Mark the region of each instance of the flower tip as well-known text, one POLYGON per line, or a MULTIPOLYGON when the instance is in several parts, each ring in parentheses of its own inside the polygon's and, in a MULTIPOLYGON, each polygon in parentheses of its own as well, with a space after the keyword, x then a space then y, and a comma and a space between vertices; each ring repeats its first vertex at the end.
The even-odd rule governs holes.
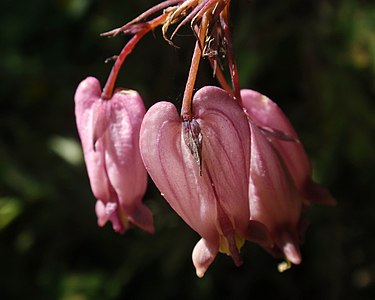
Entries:
POLYGON ((292 263, 296 265, 300 264, 302 260, 300 251, 298 245, 291 241, 287 241, 283 247, 283 252, 286 258, 292 263))
POLYGON ((214 260, 219 249, 219 245, 215 243, 211 243, 206 240, 202 238, 196 245, 193 250, 192 257, 193 263, 195 267, 196 271, 196 275, 200 278, 202 278, 210 265, 211 265, 214 260))
POLYGON ((95 90, 99 89, 100 92, 100 83, 98 79, 94 77, 90 76, 88 77, 87 77, 83 80, 82 80, 78 86, 77 90, 85 92, 86 91, 91 90, 95 90))
POLYGON ((122 89, 118 90, 119 93, 125 95, 129 95, 131 96, 138 95, 138 92, 134 90, 130 89, 122 89))
POLYGON ((142 225, 138 225, 139 227, 140 228, 150 234, 154 234, 155 232, 155 230, 152 219, 151 222, 147 222, 147 223, 141 226, 142 225))
POLYGON ((237 255, 231 255, 231 256, 236 267, 239 267, 243 265, 243 261, 241 257, 240 258, 239 254, 237 255))
POLYGON ((304 190, 307 199, 311 202, 317 204, 332 206, 335 206, 337 203, 336 199, 332 196, 328 190, 313 181, 314 180, 309 180, 305 185, 304 190))
POLYGON ((197 277, 202 278, 203 278, 205 273, 206 269, 202 268, 196 268, 196 273, 197 277))
POLYGON ((255 220, 250 220, 248 224, 247 231, 246 239, 253 242, 258 244, 264 247, 268 247, 272 248, 274 245, 274 243, 266 226, 260 222, 255 220))
POLYGON ((112 222, 112 227, 115 232, 120 234, 124 234, 125 233, 127 228, 123 227, 121 224, 117 224, 114 222, 112 222))
POLYGON ((129 216, 128 214, 129 221, 143 230, 151 234, 155 233, 153 222, 153 218, 152 213, 149 208, 142 203, 138 203, 138 205, 134 206, 132 210, 129 210, 129 216))
POLYGON ((97 222, 99 227, 103 227, 107 222, 109 219, 108 215, 106 213, 106 207, 104 203, 100 200, 97 200, 96 202, 95 209, 97 217, 97 222))

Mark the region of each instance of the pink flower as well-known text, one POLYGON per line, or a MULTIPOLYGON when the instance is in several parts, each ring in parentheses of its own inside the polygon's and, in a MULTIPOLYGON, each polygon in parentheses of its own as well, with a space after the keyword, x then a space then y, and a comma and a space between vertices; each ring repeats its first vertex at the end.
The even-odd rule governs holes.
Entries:
POLYGON ((141 139, 140 143, 141 153, 145 166, 151 177, 167 201, 186 223, 202 237, 193 250, 193 261, 198 276, 201 278, 219 251, 231 255, 236 265, 242 264, 239 251, 245 239, 252 239, 263 238, 257 235, 256 229, 263 226, 254 221, 249 223, 250 215, 249 211, 248 192, 250 143, 249 126, 245 115, 239 105, 224 91, 215 87, 204 87, 195 94, 193 101, 193 119, 189 121, 182 120, 173 104, 166 102, 160 102, 151 107, 145 116, 141 129, 141 139))
POLYGON ((303 146, 299 141, 296 133, 286 116, 276 104, 264 95, 252 90, 241 90, 243 104, 251 118, 257 126, 261 128, 281 156, 289 171, 298 190, 306 204, 311 203, 317 203, 330 205, 334 205, 336 202, 329 192, 312 180, 312 171, 311 164, 305 151, 303 146))
POLYGON ((101 98, 101 89, 99 81, 92 77, 87 77, 78 87, 75 96, 75 110, 77 126, 83 148, 84 156, 92 190, 94 195, 97 199, 96 208, 99 226, 103 226, 109 219, 112 223, 113 229, 118 232, 123 232, 133 224, 149 232, 154 231, 151 211, 141 202, 147 187, 147 174, 142 162, 139 151, 139 130, 145 112, 145 108, 141 98, 136 91, 122 89, 116 90, 111 99, 105 100, 101 98))

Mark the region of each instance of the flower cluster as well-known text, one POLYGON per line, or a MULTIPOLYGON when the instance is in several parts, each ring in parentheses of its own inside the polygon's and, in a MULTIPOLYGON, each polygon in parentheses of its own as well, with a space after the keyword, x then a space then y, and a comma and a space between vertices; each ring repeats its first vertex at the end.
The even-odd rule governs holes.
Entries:
POLYGON ((125 25, 102 35, 113 36, 121 33, 133 36, 115 59, 114 66, 103 91, 97 79, 90 77, 81 82, 75 94, 76 119, 92 191, 97 200, 96 209, 99 225, 103 226, 107 221, 111 221, 115 231, 123 232, 133 225, 151 233, 154 231, 152 213, 141 201, 146 190, 148 173, 172 209, 194 230, 202 237, 193 250, 192 258, 198 276, 202 277, 219 252, 225 253, 231 257, 236 265, 242 264, 240 250, 246 240, 257 243, 273 256, 286 259, 288 263, 299 264, 301 260, 300 248, 307 222, 304 218, 304 211, 313 203, 333 205, 335 201, 327 191, 312 180, 310 162, 296 133, 285 115, 273 101, 255 91, 240 88, 229 27, 229 12, 230 0, 168 0, 156 5, 125 25), (180 114, 171 102, 157 102, 147 112, 140 96, 135 90, 115 89, 115 82, 124 60, 143 36, 160 25, 164 37, 171 45, 175 33, 188 22, 192 27, 196 41, 180 114), (201 58, 207 58, 221 87, 206 86, 194 93, 194 85, 201 58), (227 82, 224 75, 226 71, 230 73, 231 83, 227 82), (171 26, 175 30, 169 35, 171 26))

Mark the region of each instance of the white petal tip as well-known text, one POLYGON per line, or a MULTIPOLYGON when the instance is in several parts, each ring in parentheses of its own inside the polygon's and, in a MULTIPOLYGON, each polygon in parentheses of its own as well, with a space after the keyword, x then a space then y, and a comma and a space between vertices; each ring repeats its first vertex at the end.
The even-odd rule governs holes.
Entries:
POLYGON ((219 246, 217 243, 211 243, 206 240, 202 238, 196 245, 194 248, 192 255, 193 264, 194 264, 196 271, 196 275, 200 278, 202 278, 210 265, 211 265, 214 260, 219 249, 218 250, 219 246))
POLYGON ((131 95, 138 94, 137 91, 129 89, 124 89, 119 92, 122 94, 131 95))
POLYGON ((283 251, 288 260, 292 263, 296 265, 300 264, 302 260, 300 252, 298 246, 295 245, 291 243, 288 243, 284 246, 283 251))
POLYGON ((206 270, 200 269, 196 269, 196 273, 197 277, 202 278, 204 277, 205 273, 206 270))

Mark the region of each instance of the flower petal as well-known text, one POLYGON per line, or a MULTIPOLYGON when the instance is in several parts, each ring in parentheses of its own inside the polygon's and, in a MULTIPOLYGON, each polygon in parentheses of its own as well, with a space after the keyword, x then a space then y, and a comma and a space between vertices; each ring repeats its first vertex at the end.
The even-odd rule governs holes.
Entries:
POLYGON ((211 188, 212 183, 217 183, 214 187, 217 194, 217 199, 225 212, 230 216, 234 216, 235 227, 243 233, 246 230, 249 218, 248 205, 248 186, 250 154, 250 133, 247 119, 240 107, 225 91, 216 87, 207 86, 199 90, 195 95, 193 100, 194 114, 201 127, 203 138, 203 147, 202 151, 203 161, 203 165, 206 165, 206 175, 203 167, 203 178, 207 182, 203 186, 211 188))
POLYGON ((139 135, 141 123, 145 112, 145 108, 142 99, 136 91, 128 90, 117 90, 114 94, 110 101, 110 117, 108 129, 105 135, 105 158, 106 170, 111 184, 117 195, 120 207, 124 214, 128 217, 130 221, 148 232, 153 232, 152 215, 149 209, 141 202, 147 187, 147 173, 141 158, 139 148, 139 135))
POLYGON ((198 166, 192 155, 181 137, 182 121, 178 114, 174 105, 167 102, 159 102, 152 106, 145 115, 141 128, 141 136, 140 145, 141 153, 146 169, 162 194, 174 210, 183 218, 185 222, 202 236, 210 240, 216 231, 215 225, 216 215, 215 201, 209 201, 199 194, 198 187, 202 179, 199 175, 198 166))
POLYGON ((92 190, 97 199, 106 199, 110 198, 109 181, 106 174, 105 169, 103 146, 101 143, 94 148, 94 121, 97 117, 98 109, 102 102, 100 99, 101 93, 101 89, 99 81, 96 78, 88 77, 78 86, 75 96, 75 113, 77 126, 83 148, 84 156, 92 190))

